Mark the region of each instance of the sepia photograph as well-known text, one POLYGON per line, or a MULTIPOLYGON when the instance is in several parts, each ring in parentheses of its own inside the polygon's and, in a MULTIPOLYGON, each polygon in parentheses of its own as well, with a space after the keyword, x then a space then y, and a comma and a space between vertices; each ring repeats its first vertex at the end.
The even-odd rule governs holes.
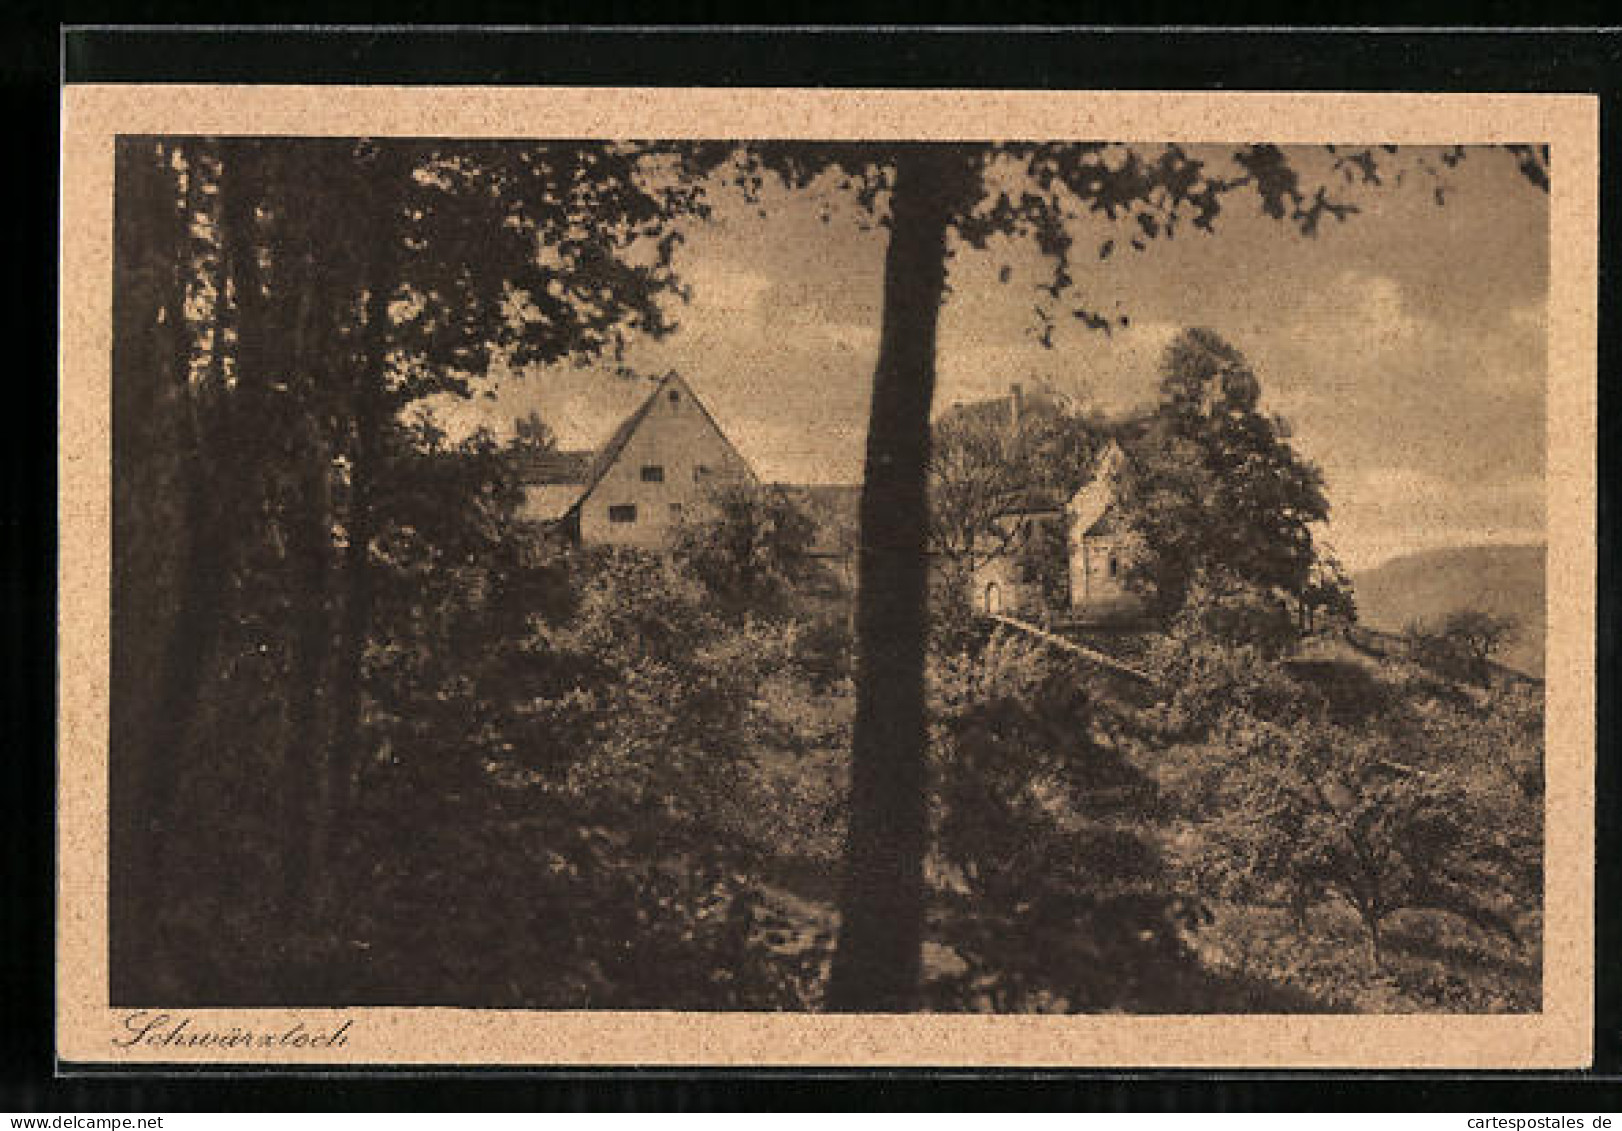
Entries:
POLYGON ((180 130, 120 129, 106 139, 105 668, 102 1042, 114 1053, 225 1055, 255 1047, 342 1048, 374 1009, 546 1014, 713 1014, 1163 1017, 1540 1016, 1548 1000, 1552 792, 1580 816, 1593 802, 1555 781, 1548 742, 1557 587, 1574 560, 1551 557, 1551 497, 1592 488, 1551 471, 1551 442, 1578 445, 1551 385, 1554 332, 1554 207, 1565 170, 1545 134, 1484 141, 1299 140, 1300 131, 982 138, 180 130), (317 1011, 293 1041, 255 1028, 258 1010, 317 1011))

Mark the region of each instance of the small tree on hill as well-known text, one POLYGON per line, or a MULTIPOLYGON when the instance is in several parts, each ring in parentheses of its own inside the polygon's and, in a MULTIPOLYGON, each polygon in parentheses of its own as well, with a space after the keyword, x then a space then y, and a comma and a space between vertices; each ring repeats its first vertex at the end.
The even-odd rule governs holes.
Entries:
POLYGON ((1340 562, 1334 555, 1320 551, 1307 584, 1300 597, 1300 605, 1303 627, 1309 633, 1337 626, 1343 628, 1356 622, 1357 610, 1352 584, 1340 562))
POLYGON ((1489 682, 1493 658, 1506 645, 1515 639, 1519 630, 1517 621, 1513 617, 1499 616, 1475 609, 1460 609, 1449 614, 1435 627, 1420 621, 1410 622, 1404 634, 1413 659, 1450 677, 1485 685, 1489 682))

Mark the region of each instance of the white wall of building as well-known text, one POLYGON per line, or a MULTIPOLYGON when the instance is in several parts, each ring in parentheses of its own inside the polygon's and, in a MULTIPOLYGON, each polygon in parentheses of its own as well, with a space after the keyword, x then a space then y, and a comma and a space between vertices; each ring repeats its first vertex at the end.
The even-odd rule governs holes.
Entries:
POLYGON ((675 525, 703 505, 706 488, 723 482, 753 479, 752 471, 679 378, 664 382, 614 462, 580 505, 579 530, 582 543, 624 545, 656 550, 666 545, 675 525))

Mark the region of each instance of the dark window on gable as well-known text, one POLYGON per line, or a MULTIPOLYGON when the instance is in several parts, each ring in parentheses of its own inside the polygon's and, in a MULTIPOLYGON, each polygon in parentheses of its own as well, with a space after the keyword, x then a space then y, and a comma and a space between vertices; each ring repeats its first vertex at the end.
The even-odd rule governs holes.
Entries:
POLYGON ((651 482, 656 483, 665 482, 664 469, 662 465, 643 465, 641 469, 640 477, 643 482, 651 482))
POLYGON ((611 523, 634 523, 637 518, 637 509, 635 505, 615 505, 608 508, 608 518, 611 523))
POLYGON ((679 404, 680 398, 680 392, 674 389, 669 391, 668 396, 669 402, 673 405, 679 404))
POLYGON ((1110 578, 1118 577, 1119 563, 1117 557, 1113 554, 1109 557, 1108 564, 1108 571, 1110 578))

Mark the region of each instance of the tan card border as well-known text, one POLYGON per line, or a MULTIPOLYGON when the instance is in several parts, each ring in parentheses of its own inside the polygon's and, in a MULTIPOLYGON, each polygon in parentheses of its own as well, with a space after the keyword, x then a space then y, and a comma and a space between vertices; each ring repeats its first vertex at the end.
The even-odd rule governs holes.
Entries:
POLYGON ((244 1064, 586 1064, 1067 1066, 1578 1067, 1590 1063, 1593 1000, 1594 700, 1598 101, 1587 95, 1152 93, 668 89, 79 85, 63 92, 60 406, 58 1052, 69 1062, 205 1061, 244 1064), (1548 406, 1547 881, 1542 1013, 1517 1016, 868 1016, 480 1011, 437 1008, 174 1010, 195 1030, 318 1031, 351 1021, 339 1046, 262 1051, 127 1047, 126 1011, 109 1008, 107 936, 107 793, 110 535, 110 354, 113 138, 118 133, 505 136, 540 138, 1087 139, 1210 141, 1453 143, 1548 142, 1552 151, 1552 258, 1548 406))

